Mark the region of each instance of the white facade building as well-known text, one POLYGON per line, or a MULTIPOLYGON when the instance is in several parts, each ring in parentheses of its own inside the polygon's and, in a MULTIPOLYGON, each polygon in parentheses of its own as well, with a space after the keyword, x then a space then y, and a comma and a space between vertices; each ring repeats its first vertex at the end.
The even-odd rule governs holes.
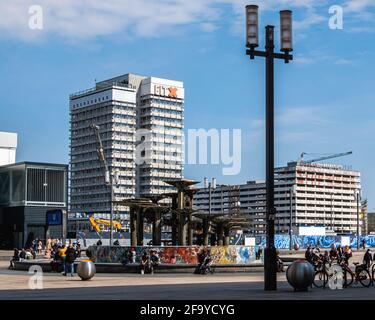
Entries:
MULTIPOLYGON (((119 182, 114 189, 115 201, 153 194, 163 193, 172 188, 161 181, 168 178, 182 178, 182 138, 184 91, 182 82, 152 77, 145 77, 131 73, 96 83, 96 87, 70 96, 71 133, 70 137, 71 143, 70 212, 75 213, 95 213, 97 217, 109 218, 110 208, 110 189, 104 184, 104 171, 97 154, 98 144, 90 124, 98 124, 110 173, 119 177, 119 182)), ((120 220, 127 220, 128 208, 116 204, 114 208, 120 220)))
POLYGON ((141 155, 146 158, 144 163, 137 166, 137 196, 140 197, 151 194, 160 194, 170 191, 174 188, 162 181, 169 179, 178 179, 182 178, 182 163, 183 157, 182 153, 184 98, 184 90, 182 82, 151 77, 145 79, 141 82, 141 86, 139 94, 137 121, 139 132, 137 141, 145 145, 145 154, 140 147, 141 155))
MULTIPOLYGON (((325 226, 327 232, 344 233, 355 233, 357 224, 357 204, 355 196, 355 192, 361 189, 360 175, 358 171, 349 170, 337 165, 323 164, 303 164, 291 161, 287 166, 275 169, 275 200, 276 214, 275 229, 276 233, 288 233, 290 226, 290 215, 292 214, 293 231, 298 234, 298 227, 305 226, 325 226), (291 193, 294 188, 296 194, 291 193)), ((220 185, 212 191, 211 202, 211 214, 239 212, 248 214, 252 225, 250 232, 258 234, 265 234, 265 181, 251 181, 245 184, 236 186, 224 186, 220 185)), ((195 210, 209 212, 209 198, 207 189, 201 189, 194 197, 195 210)))
POLYGON ((17 134, 15 133, 4 132, 0 132, 0 166, 5 165, 14 164, 16 161, 17 138, 17 134))

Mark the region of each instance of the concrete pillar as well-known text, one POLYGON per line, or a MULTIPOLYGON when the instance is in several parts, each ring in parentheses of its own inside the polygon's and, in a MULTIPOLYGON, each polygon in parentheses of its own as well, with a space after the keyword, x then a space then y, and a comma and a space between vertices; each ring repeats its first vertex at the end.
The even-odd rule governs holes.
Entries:
MULTIPOLYGON (((182 246, 186 246, 187 242, 187 238, 188 226, 186 214, 181 212, 178 216, 179 223, 178 226, 179 226, 178 233, 178 245, 182 246)), ((178 197, 177 201, 178 209, 182 211, 183 210, 185 209, 185 195, 183 191, 179 189, 178 193, 178 197)))
MULTIPOLYGON (((172 219, 171 223, 172 235, 172 245, 175 246, 177 245, 177 235, 178 221, 177 214, 176 212, 172 212, 172 219)), ((176 210, 178 207, 177 202, 177 198, 178 197, 174 196, 172 198, 172 210, 176 210)))
POLYGON ((221 246, 223 245, 223 226, 220 222, 218 225, 217 223, 217 237, 218 245, 221 246))
POLYGON ((209 232, 210 222, 208 218, 203 218, 203 244, 204 246, 208 246, 209 244, 209 237, 210 233, 209 232))
POLYGON ((130 231, 131 235, 130 238, 131 242, 131 246, 137 246, 137 216, 136 209, 133 207, 131 207, 130 210, 130 231))
POLYGON ((230 231, 228 227, 227 227, 225 228, 224 229, 224 245, 227 246, 229 245, 230 241, 229 231, 230 231))
POLYGON ((188 230, 188 245, 191 246, 193 245, 193 242, 194 232, 192 218, 191 214, 189 215, 188 230))
POLYGON ((161 212, 157 209, 155 209, 154 217, 153 222, 153 236, 152 241, 153 245, 160 246, 161 244, 162 233, 161 232, 161 212))
POLYGON ((186 246, 187 230, 187 226, 185 213, 180 213, 179 216, 179 220, 178 239, 178 245, 182 246, 186 246))
POLYGON ((138 221, 137 228, 137 244, 138 246, 142 246, 146 244, 143 243, 144 233, 144 221, 143 210, 140 208, 137 213, 137 223, 138 221))
POLYGON ((193 201, 193 195, 192 193, 188 193, 189 201, 189 205, 188 209, 189 209, 188 219, 187 230, 188 236, 188 240, 187 244, 190 246, 193 245, 194 230, 193 228, 192 215, 193 205, 192 207, 193 201))

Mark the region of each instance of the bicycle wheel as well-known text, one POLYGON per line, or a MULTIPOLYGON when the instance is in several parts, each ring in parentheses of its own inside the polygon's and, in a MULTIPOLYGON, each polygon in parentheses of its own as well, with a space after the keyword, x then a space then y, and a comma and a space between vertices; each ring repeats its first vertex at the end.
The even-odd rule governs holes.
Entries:
POLYGON ((370 274, 368 270, 364 269, 363 269, 359 272, 358 277, 358 279, 361 284, 365 287, 369 287, 370 286, 372 282, 370 274))
POLYGON ((343 286, 346 287, 350 286, 353 282, 353 277, 352 273, 351 273, 348 271, 344 269, 344 282, 343 286))
POLYGON ((326 284, 328 281, 328 276, 325 271, 320 270, 322 271, 316 271, 314 278, 313 285, 318 288, 325 288, 326 284))

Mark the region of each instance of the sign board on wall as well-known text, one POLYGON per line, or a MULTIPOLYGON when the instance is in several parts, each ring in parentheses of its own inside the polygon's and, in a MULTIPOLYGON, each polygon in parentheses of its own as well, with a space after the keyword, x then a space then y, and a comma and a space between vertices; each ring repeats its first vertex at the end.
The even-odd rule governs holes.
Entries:
POLYGON ((322 236, 326 235, 326 232, 325 227, 320 227, 311 226, 307 227, 299 227, 298 231, 300 236, 311 236, 313 235, 318 236, 322 236))
POLYGON ((140 92, 141 96, 149 95, 149 94, 153 95, 158 96, 177 99, 184 99, 184 91, 183 82, 165 79, 150 77, 151 78, 144 79, 141 84, 141 88, 140 92))
POLYGON ((255 246, 255 237, 245 237, 245 246, 255 246))
POLYGON ((62 210, 50 210, 52 211, 47 211, 46 215, 46 219, 47 225, 51 226, 52 225, 62 225, 63 218, 63 214, 62 210))
POLYGON ((342 236, 341 239, 341 246, 350 246, 350 236, 342 236))

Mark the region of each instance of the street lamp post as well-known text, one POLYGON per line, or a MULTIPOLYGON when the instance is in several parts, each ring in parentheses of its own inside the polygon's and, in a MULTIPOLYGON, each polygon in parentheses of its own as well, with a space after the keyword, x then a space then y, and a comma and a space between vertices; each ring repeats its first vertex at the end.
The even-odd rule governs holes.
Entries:
POLYGON ((360 195, 360 191, 361 190, 357 189, 355 191, 355 196, 357 207, 357 250, 361 249, 360 248, 360 229, 359 222, 360 224, 359 213, 360 195))
POLYGON ((332 193, 331 196, 331 230, 333 233, 334 229, 334 193, 332 193))
POLYGON ((207 178, 204 178, 204 188, 209 190, 209 202, 208 206, 209 206, 208 210, 209 216, 207 223, 207 231, 204 235, 204 245, 208 245, 209 239, 210 222, 211 216, 212 206, 211 201, 212 197, 212 190, 216 189, 216 178, 212 178, 211 182, 209 182, 207 178))
POLYGON ((290 189, 290 209, 289 226, 289 250, 292 250, 292 230, 293 222, 292 224, 293 218, 293 195, 297 194, 296 193, 296 186, 294 183, 293 185, 290 189))
POLYGON ((254 50, 259 45, 258 36, 258 6, 249 4, 246 8, 246 46, 247 48, 246 53, 252 60, 256 56, 265 57, 266 65, 266 207, 267 239, 265 251, 264 274, 265 290, 269 291, 277 289, 277 281, 276 274, 277 270, 276 261, 276 249, 274 243, 275 210, 274 203, 274 59, 282 59, 287 63, 294 58, 289 54, 292 50, 292 12, 288 10, 280 11, 281 51, 284 53, 274 53, 274 26, 266 25, 265 51, 254 50))

